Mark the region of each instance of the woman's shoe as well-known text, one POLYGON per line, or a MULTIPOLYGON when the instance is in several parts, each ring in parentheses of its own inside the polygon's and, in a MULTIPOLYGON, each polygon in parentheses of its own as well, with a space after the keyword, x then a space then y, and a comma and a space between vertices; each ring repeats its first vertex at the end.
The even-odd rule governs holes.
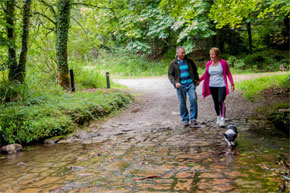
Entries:
POLYGON ((217 119, 216 124, 218 124, 219 125, 221 120, 221 116, 217 116, 217 119))
POLYGON ((224 117, 221 117, 219 125, 221 127, 225 126, 225 121, 224 117))

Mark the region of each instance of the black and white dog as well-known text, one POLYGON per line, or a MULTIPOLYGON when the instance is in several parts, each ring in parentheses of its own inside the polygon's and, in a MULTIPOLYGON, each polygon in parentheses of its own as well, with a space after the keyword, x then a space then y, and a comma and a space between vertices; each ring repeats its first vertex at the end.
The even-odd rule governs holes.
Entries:
POLYGON ((238 133, 237 129, 235 125, 230 125, 227 127, 227 131, 224 134, 224 138, 225 140, 228 144, 228 146, 234 146, 235 144, 234 145, 234 140, 235 140, 238 134, 238 133))

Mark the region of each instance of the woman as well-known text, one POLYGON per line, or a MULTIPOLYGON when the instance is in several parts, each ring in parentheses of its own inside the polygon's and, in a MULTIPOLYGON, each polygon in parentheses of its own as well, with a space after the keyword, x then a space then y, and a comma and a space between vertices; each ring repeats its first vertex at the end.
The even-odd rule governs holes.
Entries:
POLYGON ((204 80, 203 86, 202 89, 202 94, 203 98, 211 94, 214 102, 214 105, 217 116, 217 121, 216 123, 220 126, 224 126, 225 124, 226 109, 224 101, 226 99, 226 95, 230 93, 229 92, 226 75, 227 76, 228 76, 231 86, 231 90, 234 91, 234 83, 227 63, 226 60, 220 59, 220 52, 218 48, 211 48, 209 53, 210 55, 211 60, 206 63, 206 68, 204 73, 200 78, 200 82, 204 80))

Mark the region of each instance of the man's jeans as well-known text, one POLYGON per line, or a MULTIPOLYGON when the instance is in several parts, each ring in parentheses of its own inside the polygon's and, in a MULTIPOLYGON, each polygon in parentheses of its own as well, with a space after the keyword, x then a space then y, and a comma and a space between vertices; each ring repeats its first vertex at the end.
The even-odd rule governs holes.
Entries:
POLYGON ((197 101, 196 88, 194 84, 193 83, 191 84, 186 86, 182 85, 181 88, 176 89, 179 102, 180 115, 181 115, 183 121, 185 122, 189 122, 189 115, 188 110, 186 104, 187 97, 186 93, 188 94, 190 105, 190 120, 192 121, 197 119, 198 110, 197 101))

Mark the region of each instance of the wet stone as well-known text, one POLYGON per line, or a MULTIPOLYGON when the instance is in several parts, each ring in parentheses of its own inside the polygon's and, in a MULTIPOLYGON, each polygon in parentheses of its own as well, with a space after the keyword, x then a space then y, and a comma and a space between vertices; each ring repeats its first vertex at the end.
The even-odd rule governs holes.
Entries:
POLYGON ((172 170, 174 167, 175 166, 169 165, 162 165, 161 167, 168 170, 172 170))
POLYGON ((197 183, 197 185, 198 189, 202 190, 209 189, 213 186, 212 185, 210 182, 208 182, 201 181, 197 183))
POLYGON ((240 187, 244 188, 257 189, 255 188, 259 189, 258 188, 260 189, 262 187, 260 183, 261 182, 255 181, 250 181, 242 179, 237 179, 234 181, 238 186, 242 186, 240 187))
POLYGON ((54 137, 54 138, 47 139, 43 142, 48 145, 54 144, 61 140, 63 138, 58 138, 54 137))
POLYGON ((52 185, 54 184, 50 184, 50 185, 47 186, 49 187, 42 188, 42 192, 49 193, 56 193, 61 192, 60 189, 62 188, 59 188, 63 186, 59 184, 52 185))
POLYGON ((68 144, 72 143, 75 143, 80 141, 80 140, 74 137, 67 137, 69 138, 62 139, 57 142, 59 144, 63 144, 70 143, 68 144))
POLYGON ((22 151, 22 145, 18 144, 8 144, 10 145, 3 146, 0 150, 1 153, 8 154, 14 154, 18 152, 22 151))
POLYGON ((190 191, 192 187, 193 180, 189 179, 181 179, 183 180, 178 180, 176 186, 175 184, 174 190, 179 191, 190 191))
POLYGON ((235 171, 230 171, 232 172, 227 172, 225 173, 227 177, 228 176, 230 178, 236 178, 241 176, 243 175, 239 172, 235 171))
POLYGON ((213 179, 212 182, 212 184, 224 184, 231 183, 231 181, 227 179, 213 179))
POLYGON ((68 168, 74 171, 78 171, 84 169, 84 167, 78 166, 69 166, 68 168))
POLYGON ((41 186, 49 184, 56 182, 59 182, 59 178, 55 177, 47 177, 42 180, 38 182, 34 183, 33 182, 33 186, 41 187, 41 186))
POLYGON ((232 185, 228 184, 224 184, 224 186, 222 183, 221 185, 217 185, 213 186, 212 190, 220 192, 223 192, 232 190, 234 187, 232 185))
POLYGON ((174 176, 174 173, 171 171, 162 176, 164 178, 170 178, 174 176))
POLYGON ((195 173, 193 172, 179 172, 176 176, 176 178, 182 179, 189 178, 193 178, 195 175, 195 173))
POLYGON ((203 173, 198 177, 201 178, 222 178, 223 176, 221 174, 217 173, 203 173))
POLYGON ((158 179, 154 180, 157 184, 170 184, 174 183, 174 179, 158 179))
POLYGON ((204 171, 205 169, 205 167, 201 165, 195 165, 197 166, 193 166, 191 169, 191 170, 196 171, 204 171))
POLYGON ((30 188, 20 191, 20 193, 36 193, 41 192, 41 189, 35 188, 30 188))

